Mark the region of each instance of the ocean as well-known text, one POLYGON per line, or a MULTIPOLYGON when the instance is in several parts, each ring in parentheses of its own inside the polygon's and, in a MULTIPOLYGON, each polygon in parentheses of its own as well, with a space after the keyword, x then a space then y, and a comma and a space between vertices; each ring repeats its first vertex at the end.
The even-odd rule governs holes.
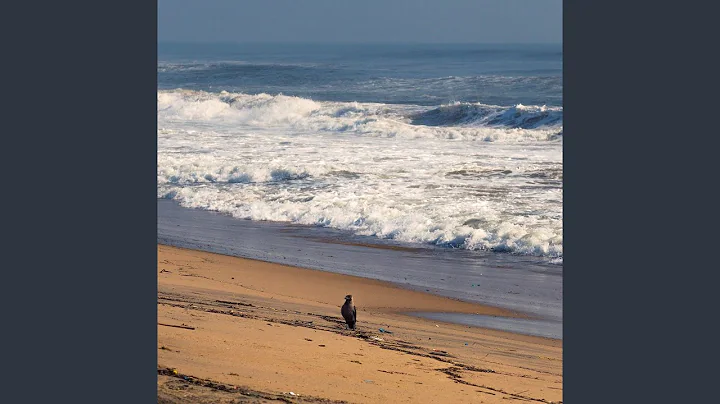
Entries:
POLYGON ((562 45, 474 45, 416 44, 396 45, 224 44, 158 44, 158 119, 157 196, 185 207, 218 212, 234 218, 289 223, 329 229, 374 240, 468 252, 475 251, 526 257, 561 267, 563 254, 563 168, 562 45))

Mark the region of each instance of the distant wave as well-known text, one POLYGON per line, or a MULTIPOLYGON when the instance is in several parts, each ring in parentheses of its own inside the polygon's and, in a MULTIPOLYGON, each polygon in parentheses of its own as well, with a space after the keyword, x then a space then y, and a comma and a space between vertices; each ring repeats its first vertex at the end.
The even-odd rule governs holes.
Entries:
POLYGON ((519 105, 506 107, 469 103, 457 103, 430 108, 416 105, 398 105, 371 103, 327 102, 314 101, 306 98, 281 95, 232 93, 223 91, 219 93, 179 89, 158 91, 158 114, 160 119, 202 121, 230 125, 250 125, 261 128, 270 126, 287 125, 297 130, 327 132, 368 136, 416 138, 436 138, 453 140, 517 142, 528 141, 553 141, 562 137, 562 107, 528 106, 519 105))
POLYGON ((418 77, 356 77, 346 72, 338 72, 339 67, 304 64, 253 63, 236 61, 232 62, 194 63, 163 63, 158 65, 158 88, 165 90, 180 88, 207 91, 225 90, 250 94, 258 94, 264 92, 289 94, 321 101, 348 102, 352 101, 376 103, 434 106, 454 101, 507 105, 517 99, 523 99, 526 105, 539 105, 558 106, 562 105, 562 78, 556 75, 538 73, 532 76, 493 74, 465 76, 418 77))
POLYGON ((518 105, 511 107, 494 106, 475 103, 455 103, 448 105, 444 105, 428 111, 421 112, 412 116, 412 123, 431 126, 493 126, 530 129, 558 126, 562 125, 563 113, 562 107, 531 106, 518 105))
POLYGON ((309 63, 263 63, 240 61, 217 61, 215 62, 187 62, 183 63, 175 62, 158 62, 157 69, 158 73, 172 73, 185 72, 208 71, 215 73, 219 71, 223 71, 232 72, 230 71, 244 72, 250 70, 265 69, 263 70, 274 69, 284 70, 295 69, 310 69, 317 66, 309 63))

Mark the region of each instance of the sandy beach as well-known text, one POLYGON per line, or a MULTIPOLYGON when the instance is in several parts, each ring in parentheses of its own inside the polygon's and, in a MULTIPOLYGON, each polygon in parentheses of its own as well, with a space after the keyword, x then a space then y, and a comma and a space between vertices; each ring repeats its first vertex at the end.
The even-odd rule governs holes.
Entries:
POLYGON ((517 316, 512 311, 401 288, 383 281, 167 246, 158 244, 158 403, 201 402, 430 403, 492 403, 513 400, 536 402, 560 402, 562 398, 562 341, 434 321, 405 315, 406 311, 480 314, 494 316, 517 316), (358 309, 358 330, 347 331, 339 311, 346 293, 354 295, 358 309))

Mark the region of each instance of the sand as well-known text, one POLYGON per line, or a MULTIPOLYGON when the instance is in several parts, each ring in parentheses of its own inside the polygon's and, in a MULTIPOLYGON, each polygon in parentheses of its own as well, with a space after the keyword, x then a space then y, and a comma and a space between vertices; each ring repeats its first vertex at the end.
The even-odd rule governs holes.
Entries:
POLYGON ((404 315, 408 311, 434 311, 509 316, 517 315, 508 311, 400 288, 380 281, 159 245, 158 254, 158 401, 167 403, 186 402, 221 402, 416 403, 505 403, 508 399, 535 402, 558 402, 562 400, 562 341, 528 336, 432 321, 404 315), (353 294, 358 308, 358 331, 347 330, 339 312, 345 294, 353 294), (380 327, 393 333, 382 333, 380 327))

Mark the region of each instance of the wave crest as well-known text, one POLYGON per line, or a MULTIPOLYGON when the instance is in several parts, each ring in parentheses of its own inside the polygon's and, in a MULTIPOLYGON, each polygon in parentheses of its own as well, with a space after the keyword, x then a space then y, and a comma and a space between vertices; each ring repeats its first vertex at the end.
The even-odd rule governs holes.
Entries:
POLYGON ((415 114, 410 117, 413 124, 432 126, 481 126, 532 129, 544 127, 554 127, 562 124, 563 114, 563 107, 531 106, 518 105, 511 107, 494 106, 476 103, 453 103, 415 114))
POLYGON ((509 107, 464 103, 449 104, 431 109, 414 105, 396 105, 350 102, 318 102, 305 98, 281 95, 232 93, 226 92, 214 93, 190 90, 158 91, 158 115, 160 122, 184 120, 190 123, 214 123, 253 126, 248 130, 259 129, 269 126, 288 125, 291 129, 312 132, 331 132, 339 135, 348 134, 377 137, 428 138, 493 142, 552 141, 562 137, 562 107, 555 107, 518 105, 509 107))
POLYGON ((235 194, 212 187, 179 187, 166 185, 158 187, 158 197, 176 200, 183 207, 204 209, 226 213, 236 218, 266 221, 277 221, 342 229, 356 234, 413 243, 419 243, 472 250, 482 250, 558 258, 563 256, 562 234, 549 227, 500 221, 496 222, 485 221, 481 224, 468 225, 467 221, 445 215, 434 217, 427 211, 380 205, 367 200, 339 201, 332 192, 280 193, 268 199, 258 197, 251 191, 241 199, 235 194))
POLYGON ((304 118, 320 108, 319 104, 311 100, 293 96, 261 94, 253 95, 238 93, 229 93, 224 91, 218 94, 199 91, 185 90, 178 90, 174 91, 158 91, 158 111, 163 117, 179 119, 199 120, 228 119, 247 123, 264 124, 290 123, 304 118))

